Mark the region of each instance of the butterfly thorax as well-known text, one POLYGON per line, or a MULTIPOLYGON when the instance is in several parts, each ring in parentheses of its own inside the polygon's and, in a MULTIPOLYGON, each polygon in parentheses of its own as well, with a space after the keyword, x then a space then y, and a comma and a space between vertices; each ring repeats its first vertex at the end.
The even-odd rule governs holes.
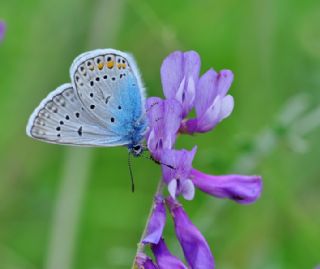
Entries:
POLYGON ((140 156, 143 153, 144 149, 144 148, 142 144, 142 140, 144 139, 144 134, 146 130, 147 124, 145 120, 145 119, 137 121, 135 124, 132 124, 133 127, 133 131, 131 132, 129 140, 131 141, 127 146, 130 153, 131 153, 136 157, 140 156))

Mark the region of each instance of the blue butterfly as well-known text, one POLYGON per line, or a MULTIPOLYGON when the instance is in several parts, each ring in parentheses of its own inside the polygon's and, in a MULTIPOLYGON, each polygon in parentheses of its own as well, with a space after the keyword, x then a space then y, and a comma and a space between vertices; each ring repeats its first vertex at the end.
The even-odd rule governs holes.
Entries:
POLYGON ((143 151, 142 141, 146 132, 147 126, 145 107, 145 97, 144 88, 134 59, 126 53, 112 49, 98 49, 80 54, 72 64, 70 70, 71 83, 63 84, 48 95, 33 112, 29 119, 26 131, 30 137, 51 143, 84 146, 100 146, 104 147, 126 145, 131 153, 135 156, 141 155, 143 151))

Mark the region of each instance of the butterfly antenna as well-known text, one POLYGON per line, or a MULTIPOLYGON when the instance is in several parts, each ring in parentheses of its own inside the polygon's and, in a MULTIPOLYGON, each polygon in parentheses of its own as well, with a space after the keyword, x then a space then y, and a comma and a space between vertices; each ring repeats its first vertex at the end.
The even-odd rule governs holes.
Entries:
POLYGON ((131 189, 133 193, 135 189, 134 182, 133 174, 131 164, 131 154, 129 151, 128 156, 128 165, 131 181, 131 189))

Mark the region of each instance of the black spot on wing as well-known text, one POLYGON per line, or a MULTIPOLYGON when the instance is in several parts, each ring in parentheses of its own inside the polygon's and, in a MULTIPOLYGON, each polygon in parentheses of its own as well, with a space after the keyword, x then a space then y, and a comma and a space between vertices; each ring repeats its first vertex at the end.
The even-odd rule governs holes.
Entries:
POLYGON ((82 126, 77 130, 79 131, 77 131, 79 136, 82 136, 82 126))

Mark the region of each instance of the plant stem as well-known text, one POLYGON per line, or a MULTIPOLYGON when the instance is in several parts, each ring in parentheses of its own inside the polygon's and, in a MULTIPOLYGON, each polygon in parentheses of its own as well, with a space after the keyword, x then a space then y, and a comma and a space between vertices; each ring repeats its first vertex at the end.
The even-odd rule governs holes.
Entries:
MULTIPOLYGON (((158 195, 162 195, 163 191, 164 185, 162 178, 160 178, 157 187, 152 204, 151 205, 149 212, 144 229, 141 236, 139 243, 137 245, 136 257, 138 253, 144 252, 145 246, 142 242, 146 235, 149 224, 152 214, 155 204, 156 199, 154 198, 158 196, 158 195)), ((134 269, 136 268, 135 265, 135 257, 131 268, 134 269)))

